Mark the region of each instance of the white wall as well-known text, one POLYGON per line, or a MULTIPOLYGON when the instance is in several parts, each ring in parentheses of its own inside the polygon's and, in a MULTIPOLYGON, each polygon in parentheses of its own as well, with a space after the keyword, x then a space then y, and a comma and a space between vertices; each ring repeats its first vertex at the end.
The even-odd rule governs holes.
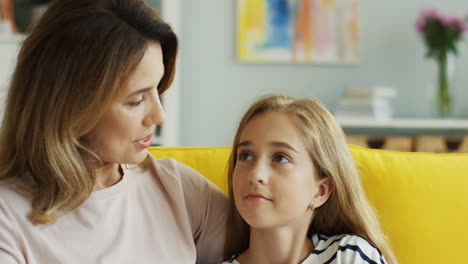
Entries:
MULTIPOLYGON (((352 86, 393 85, 399 90, 399 96, 395 104, 397 117, 424 117, 429 115, 427 101, 423 99, 427 91, 427 85, 430 81, 431 66, 433 62, 424 58, 425 49, 421 40, 414 30, 414 23, 421 9, 426 8, 435 8, 441 11, 460 15, 468 13, 468 1, 464 0, 392 0, 361 0, 361 64, 354 66, 332 65, 296 65, 242 64, 235 61, 235 1, 213 0, 183 1, 182 6, 181 65, 182 69, 181 130, 181 144, 188 146, 207 146, 230 145, 237 123, 243 112, 256 96, 266 93, 279 92, 295 96, 310 96, 317 97, 332 109, 345 87, 352 86)), ((468 49, 466 43, 460 50, 457 65, 456 115, 468 118, 468 105, 463 98, 468 98, 468 49)))
POLYGON ((2 119, 5 105, 5 101, 8 90, 8 85, 11 79, 12 74, 16 63, 16 57, 19 50, 20 44, 23 40, 23 36, 8 36, 0 35, 0 122, 2 119))

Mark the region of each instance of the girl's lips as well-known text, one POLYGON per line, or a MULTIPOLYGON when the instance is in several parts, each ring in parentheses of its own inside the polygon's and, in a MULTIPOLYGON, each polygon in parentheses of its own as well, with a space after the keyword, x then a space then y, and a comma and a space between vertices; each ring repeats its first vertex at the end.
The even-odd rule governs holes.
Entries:
POLYGON ((153 137, 153 135, 151 134, 147 136, 146 137, 139 140, 133 142, 142 148, 147 148, 151 145, 153 137))
POLYGON ((260 194, 254 193, 250 194, 249 194, 245 196, 245 199, 249 201, 255 202, 268 201, 272 201, 271 199, 267 198, 260 194))

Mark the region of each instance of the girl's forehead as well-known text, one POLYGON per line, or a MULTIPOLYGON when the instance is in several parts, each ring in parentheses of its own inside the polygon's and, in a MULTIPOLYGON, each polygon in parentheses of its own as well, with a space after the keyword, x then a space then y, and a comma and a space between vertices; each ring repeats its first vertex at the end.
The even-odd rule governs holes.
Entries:
POLYGON ((305 146, 303 143, 303 137, 297 125, 296 120, 291 114, 280 112, 270 112, 268 113, 263 113, 256 116, 247 122, 240 135, 238 144, 243 144, 247 142, 251 145, 267 145, 271 146, 280 145, 278 143, 285 143, 292 146, 296 149, 300 149, 305 150, 305 146))

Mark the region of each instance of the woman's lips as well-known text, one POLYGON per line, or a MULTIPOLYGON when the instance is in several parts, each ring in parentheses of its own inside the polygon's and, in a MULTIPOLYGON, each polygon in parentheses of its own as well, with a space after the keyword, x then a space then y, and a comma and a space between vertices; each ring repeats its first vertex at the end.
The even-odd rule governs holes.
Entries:
POLYGON ((147 148, 151 145, 153 137, 153 135, 151 134, 139 140, 133 142, 142 148, 147 148))

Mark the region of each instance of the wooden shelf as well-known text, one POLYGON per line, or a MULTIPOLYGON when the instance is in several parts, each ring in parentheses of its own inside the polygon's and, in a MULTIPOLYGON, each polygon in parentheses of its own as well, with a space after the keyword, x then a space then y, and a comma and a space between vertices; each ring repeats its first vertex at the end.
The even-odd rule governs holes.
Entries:
POLYGON ((468 129, 468 119, 434 119, 402 118, 386 120, 378 120, 367 118, 347 118, 337 117, 337 120, 343 128, 359 128, 400 129, 414 129, 435 130, 468 129))

